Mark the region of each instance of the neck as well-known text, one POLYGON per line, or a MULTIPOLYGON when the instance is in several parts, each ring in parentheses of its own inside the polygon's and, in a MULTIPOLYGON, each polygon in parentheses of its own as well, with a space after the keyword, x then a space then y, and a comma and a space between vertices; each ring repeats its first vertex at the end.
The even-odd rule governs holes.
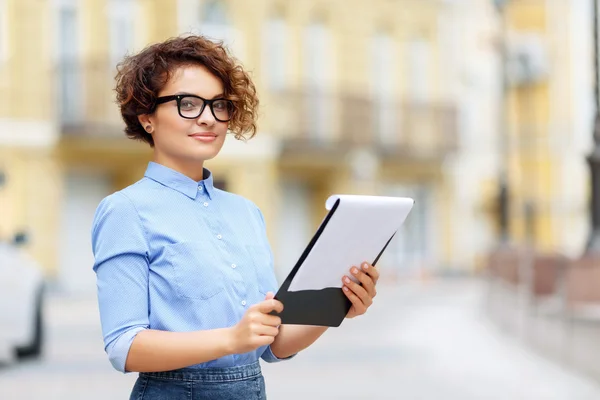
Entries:
POLYGON ((178 160, 166 157, 155 151, 153 159, 154 162, 162 165, 172 169, 185 175, 195 181, 201 181, 203 178, 203 165, 204 161, 196 161, 178 160))

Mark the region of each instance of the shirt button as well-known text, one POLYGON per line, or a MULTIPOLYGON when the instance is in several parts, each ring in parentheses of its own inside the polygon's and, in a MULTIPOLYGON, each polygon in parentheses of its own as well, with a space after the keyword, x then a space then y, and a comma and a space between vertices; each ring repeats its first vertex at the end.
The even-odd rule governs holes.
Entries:
POLYGON ((198 187, 198 191, 202 191, 203 188, 202 185, 199 185, 198 187))
POLYGON ((244 300, 240 303, 244 306, 246 305, 246 301, 244 300))
POLYGON ((231 267, 231 268, 235 269, 236 268, 236 264, 232 264, 231 267))
POLYGON ((222 235, 218 234, 217 237, 217 239, 221 240, 222 239, 222 235))
POLYGON ((204 202, 203 204, 206 208, 209 204, 207 202, 204 202))

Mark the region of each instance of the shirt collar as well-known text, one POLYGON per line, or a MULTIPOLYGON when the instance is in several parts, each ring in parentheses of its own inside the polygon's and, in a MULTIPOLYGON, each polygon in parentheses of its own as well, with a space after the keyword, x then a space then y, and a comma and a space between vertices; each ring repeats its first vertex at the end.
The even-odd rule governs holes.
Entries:
POLYGON ((174 190, 178 191, 192 199, 195 199, 199 190, 198 190, 201 184, 211 200, 214 193, 213 178, 212 173, 207 169, 203 167, 203 180, 197 182, 185 175, 161 164, 153 162, 149 162, 147 169, 144 176, 174 190))

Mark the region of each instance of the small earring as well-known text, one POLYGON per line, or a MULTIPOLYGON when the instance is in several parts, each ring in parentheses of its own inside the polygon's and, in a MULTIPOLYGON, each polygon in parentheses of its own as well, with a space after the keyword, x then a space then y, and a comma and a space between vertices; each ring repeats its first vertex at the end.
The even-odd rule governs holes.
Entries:
POLYGON ((146 131, 149 133, 153 132, 152 131, 152 127, 151 125, 147 125, 146 127, 146 131))

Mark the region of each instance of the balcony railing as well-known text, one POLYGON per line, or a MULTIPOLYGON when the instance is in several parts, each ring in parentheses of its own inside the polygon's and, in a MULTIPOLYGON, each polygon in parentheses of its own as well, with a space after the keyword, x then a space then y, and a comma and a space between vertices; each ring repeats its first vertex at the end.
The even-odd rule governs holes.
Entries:
POLYGON ((441 159, 456 149, 458 145, 457 113, 453 106, 427 103, 423 104, 401 103, 373 100, 369 98, 353 95, 308 94, 297 92, 288 92, 275 95, 272 99, 267 111, 272 130, 284 140, 284 152, 293 153, 310 151, 314 154, 323 153, 338 153, 343 154, 352 149, 368 146, 375 150, 382 158, 402 157, 430 159, 441 159))
MULTIPOLYGON (((331 155, 338 154, 342 156, 357 148, 371 147, 383 159, 398 159, 415 158, 439 160, 456 149, 458 144, 456 109, 451 105, 428 103, 418 104, 376 100, 358 95, 295 91, 279 93, 270 97, 263 112, 268 119, 262 122, 282 140, 284 154, 331 155)), ((124 125, 115 102, 114 81, 116 70, 108 61, 62 62, 58 68, 57 100, 62 131, 65 135, 112 137, 124 137, 123 130, 124 125)))
POLYGON ((123 125, 115 100, 114 88, 115 84, 114 78, 116 71, 114 66, 110 65, 108 61, 95 61, 85 62, 64 60, 57 65, 56 77, 58 81, 56 85, 56 96, 58 115, 63 135, 114 137, 123 135, 123 125))

